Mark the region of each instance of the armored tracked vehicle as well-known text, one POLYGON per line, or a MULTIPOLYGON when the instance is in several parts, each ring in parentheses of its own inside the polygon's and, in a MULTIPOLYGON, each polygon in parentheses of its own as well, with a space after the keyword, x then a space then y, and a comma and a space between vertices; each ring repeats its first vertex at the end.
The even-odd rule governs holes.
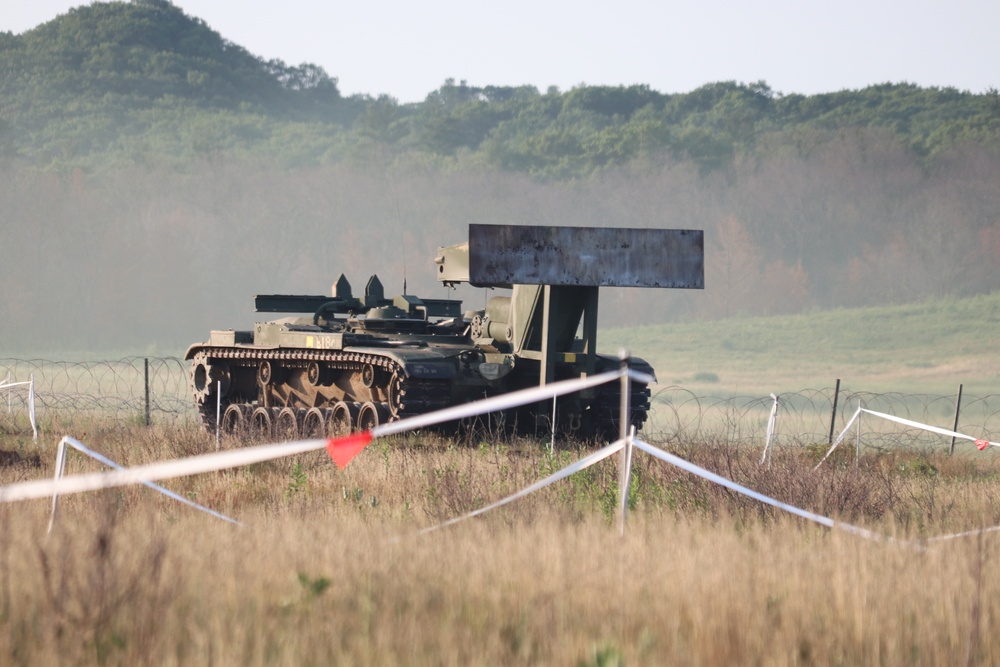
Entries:
MULTIPOLYGON (((224 433, 253 433, 266 437, 323 437, 375 425, 514 390, 617 368, 619 359, 596 353, 598 287, 606 286, 703 288, 703 239, 701 230, 676 230, 469 225, 469 242, 439 249, 436 261, 439 281, 450 286, 465 282, 480 287, 511 289, 510 295, 493 296, 483 310, 463 311, 460 300, 420 298, 406 294, 387 299, 377 274, 368 279, 363 295, 355 296, 348 280, 341 274, 329 296, 256 295, 256 311, 297 315, 255 324, 253 329, 212 331, 207 342, 192 345, 187 351, 193 395, 202 423, 213 432, 217 424, 224 433)), ((569 435, 610 439, 617 437, 621 385, 614 383, 560 399, 556 411, 557 427, 569 435)), ((549 402, 483 418, 483 426, 498 431, 548 429, 553 407, 549 402)), ((649 388, 632 382, 630 423, 641 429, 649 408, 649 388)), ((631 367, 653 376, 653 369, 641 359, 631 358, 631 367)))

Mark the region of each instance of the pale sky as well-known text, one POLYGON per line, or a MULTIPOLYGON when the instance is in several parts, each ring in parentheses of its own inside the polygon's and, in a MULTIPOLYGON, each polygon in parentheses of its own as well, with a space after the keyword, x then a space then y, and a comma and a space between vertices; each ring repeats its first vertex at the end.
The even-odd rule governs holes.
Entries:
MULTIPOLYGON (((201 19, 225 38, 266 59, 278 58, 290 65, 314 62, 338 79, 342 94, 388 94, 402 102, 420 101, 450 78, 475 86, 531 84, 543 92, 553 85, 564 91, 578 85, 645 85, 664 93, 687 92, 712 81, 767 82, 776 92, 810 94, 860 88, 883 82, 903 82, 981 92, 1000 85, 1000 0, 819 0, 684 0, 595 2, 588 0, 509 0, 505 2, 369 0, 173 0, 187 14, 201 19)), ((23 32, 86 2, 82 0, 2 0, 0 31, 23 32)))

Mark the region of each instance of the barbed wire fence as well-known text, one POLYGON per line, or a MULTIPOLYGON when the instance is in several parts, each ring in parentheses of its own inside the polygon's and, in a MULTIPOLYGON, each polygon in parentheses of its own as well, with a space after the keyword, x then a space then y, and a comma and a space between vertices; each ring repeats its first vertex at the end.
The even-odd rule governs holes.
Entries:
MULTIPOLYGON (((769 416, 776 399, 778 404, 775 446, 823 445, 842 430, 859 407, 949 429, 955 430, 978 438, 1000 431, 1000 395, 972 396, 864 392, 842 389, 838 386, 765 396, 702 396, 680 386, 652 387, 651 412, 643 430, 648 439, 664 443, 685 443, 723 439, 734 442, 764 442, 769 416)), ((34 378, 36 412, 43 426, 57 420, 60 426, 72 426, 75 419, 100 417, 140 424, 160 423, 197 424, 197 417, 189 387, 189 362, 177 357, 129 357, 118 360, 77 362, 0 358, 0 381, 34 378)), ((904 447, 941 449, 951 444, 940 436, 871 418, 864 418, 860 434, 865 447, 885 448, 904 447)), ((4 391, 0 405, 0 432, 15 433, 30 432, 26 393, 4 391)))
MULTIPOLYGON (((724 439, 735 442, 764 442, 769 418, 774 402, 778 400, 776 446, 826 446, 843 430, 859 407, 962 433, 979 438, 1000 432, 1000 395, 973 396, 866 392, 842 389, 838 386, 765 396, 703 396, 679 386, 653 388, 650 417, 644 428, 648 438, 662 442, 701 441, 724 439)), ((948 438, 919 429, 906 427, 866 415, 857 425, 864 448, 884 449, 905 447, 920 450, 952 449, 948 438)))
MULTIPOLYGON (((118 360, 77 362, 0 358, 0 379, 34 379, 35 405, 38 418, 44 425, 58 419, 60 426, 72 426, 75 419, 99 417, 149 424, 153 422, 195 422, 196 416, 188 384, 188 362, 178 357, 129 357, 118 360)), ((28 396, 23 392, 4 392, 0 409, 0 431, 20 432, 26 423, 28 396)))

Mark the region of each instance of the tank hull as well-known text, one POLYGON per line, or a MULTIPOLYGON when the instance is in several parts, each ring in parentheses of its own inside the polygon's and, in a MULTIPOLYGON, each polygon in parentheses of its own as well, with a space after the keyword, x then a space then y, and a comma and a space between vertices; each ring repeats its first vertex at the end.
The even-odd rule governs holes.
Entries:
MULTIPOLYGON (((211 341, 191 346, 185 357, 191 361, 190 384, 201 424, 207 429, 237 436, 288 439, 296 437, 326 437, 430 412, 466 402, 538 385, 539 363, 528 359, 498 361, 467 337, 446 336, 441 342, 427 336, 367 337, 366 344, 344 345, 344 337, 338 337, 339 349, 322 349, 323 345, 335 346, 323 333, 313 331, 312 347, 267 346, 236 342, 227 332, 214 332, 211 341)), ((621 398, 618 382, 585 393, 559 399, 556 412, 557 428, 562 433, 580 438, 616 439, 621 398)), ((464 433, 477 427, 503 434, 545 432, 551 430, 552 404, 548 402, 464 422, 441 425, 443 432, 464 433)), ((630 423, 641 429, 649 410, 649 390, 644 384, 632 383, 630 423)), ((557 364, 555 380, 581 376, 581 369, 571 363, 557 364)), ((618 367, 619 360, 599 355, 597 372, 618 367)), ((652 375, 652 369, 640 359, 631 360, 632 367, 652 375)))

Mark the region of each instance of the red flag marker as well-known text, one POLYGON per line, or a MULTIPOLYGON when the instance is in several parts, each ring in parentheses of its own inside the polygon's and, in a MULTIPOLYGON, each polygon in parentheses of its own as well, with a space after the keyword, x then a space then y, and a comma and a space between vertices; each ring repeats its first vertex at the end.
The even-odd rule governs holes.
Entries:
POLYGON ((976 439, 975 443, 978 449, 981 451, 985 450, 989 445, 989 441, 982 439, 976 439))
POLYGON ((327 443, 326 447, 329 454, 337 466, 343 469, 372 441, 373 437, 370 431, 366 431, 337 438, 330 438, 327 443))

